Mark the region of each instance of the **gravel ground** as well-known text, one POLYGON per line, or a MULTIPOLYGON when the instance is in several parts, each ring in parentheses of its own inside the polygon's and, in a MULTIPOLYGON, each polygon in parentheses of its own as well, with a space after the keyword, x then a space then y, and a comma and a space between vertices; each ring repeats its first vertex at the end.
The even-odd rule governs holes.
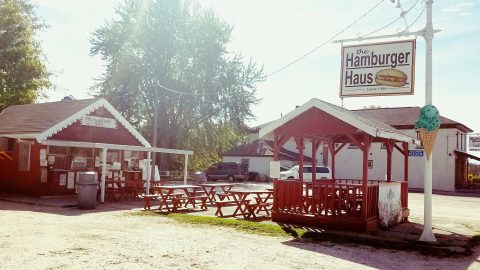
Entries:
MULTIPOLYGON (((34 206, 0 201, 0 269, 269 269, 437 269, 480 269, 480 249, 471 257, 442 259, 422 256, 412 252, 400 252, 360 246, 344 246, 325 243, 321 244, 303 243, 287 238, 270 237, 241 233, 231 229, 181 224, 161 216, 136 216, 128 215, 128 210, 121 210, 110 204, 101 205, 94 211, 83 211, 73 208, 63 208, 43 206, 34 206)), ((480 216, 476 210, 477 216, 470 221, 475 222, 480 216)))

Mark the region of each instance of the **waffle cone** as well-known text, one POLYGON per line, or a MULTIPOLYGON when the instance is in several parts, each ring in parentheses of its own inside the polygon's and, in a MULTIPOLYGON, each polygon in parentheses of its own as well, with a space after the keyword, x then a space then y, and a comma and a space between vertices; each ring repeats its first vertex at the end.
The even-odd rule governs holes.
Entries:
POLYGON ((432 130, 434 131, 429 131, 425 129, 421 128, 423 129, 420 129, 420 140, 421 138, 423 148, 424 148, 427 159, 428 160, 430 159, 431 153, 433 149, 438 130, 438 129, 432 130))

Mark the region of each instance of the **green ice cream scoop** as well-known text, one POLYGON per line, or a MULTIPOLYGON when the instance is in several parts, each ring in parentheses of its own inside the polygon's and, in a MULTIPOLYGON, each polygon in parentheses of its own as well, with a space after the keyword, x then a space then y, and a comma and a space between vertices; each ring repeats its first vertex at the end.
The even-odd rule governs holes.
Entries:
POLYGON ((420 129, 421 128, 431 131, 438 129, 440 126, 439 114, 438 110, 435 106, 431 105, 425 105, 425 106, 421 108, 419 118, 415 123, 415 127, 420 129))

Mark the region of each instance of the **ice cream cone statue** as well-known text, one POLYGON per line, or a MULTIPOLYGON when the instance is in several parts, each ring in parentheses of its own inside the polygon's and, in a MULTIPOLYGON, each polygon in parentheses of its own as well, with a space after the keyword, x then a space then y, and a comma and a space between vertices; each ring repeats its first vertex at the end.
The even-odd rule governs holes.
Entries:
POLYGON ((420 131, 420 140, 422 141, 422 145, 424 149, 427 160, 429 160, 433 149, 438 130, 440 126, 439 115, 438 109, 432 105, 427 105, 420 109, 420 113, 419 118, 415 125, 420 131))

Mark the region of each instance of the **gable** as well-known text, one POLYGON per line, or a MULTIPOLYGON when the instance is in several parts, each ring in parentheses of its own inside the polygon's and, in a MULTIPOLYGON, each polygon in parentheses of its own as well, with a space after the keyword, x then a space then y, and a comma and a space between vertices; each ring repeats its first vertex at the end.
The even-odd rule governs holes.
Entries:
POLYGON ((139 146, 143 146, 142 142, 132 135, 129 130, 122 125, 115 117, 115 116, 103 107, 98 108, 65 128, 49 137, 48 139, 54 140, 99 143, 139 146))

